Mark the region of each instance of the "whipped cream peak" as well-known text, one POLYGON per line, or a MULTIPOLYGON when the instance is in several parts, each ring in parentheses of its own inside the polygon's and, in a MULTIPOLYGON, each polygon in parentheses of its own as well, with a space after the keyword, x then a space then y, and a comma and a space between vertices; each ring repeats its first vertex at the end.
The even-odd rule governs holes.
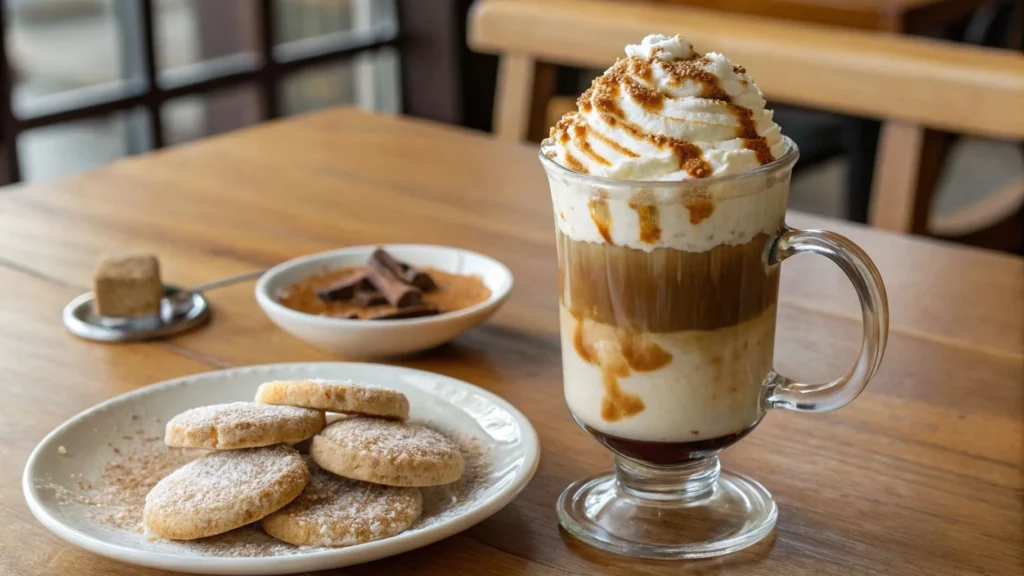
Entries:
POLYGON ((628 45, 625 49, 627 56, 645 59, 657 58, 661 60, 689 59, 695 56, 692 44, 680 35, 668 36, 655 34, 646 36, 638 45, 628 45))
POLYGON ((780 157, 786 151, 781 132, 759 88, 746 74, 745 69, 718 53, 698 54, 682 36, 651 35, 625 49, 626 55, 596 79, 578 101, 578 110, 567 114, 556 125, 543 145, 544 154, 571 170, 612 179, 633 180, 683 180, 747 172, 780 157))

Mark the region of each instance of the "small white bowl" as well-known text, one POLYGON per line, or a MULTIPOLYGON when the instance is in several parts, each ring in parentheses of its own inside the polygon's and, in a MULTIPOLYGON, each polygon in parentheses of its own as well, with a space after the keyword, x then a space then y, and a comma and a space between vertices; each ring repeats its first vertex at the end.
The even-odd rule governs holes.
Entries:
POLYGON ((367 358, 404 355, 432 348, 445 343, 488 318, 500 307, 510 292, 513 284, 512 274, 506 266, 489 257, 470 251, 452 247, 406 244, 382 245, 395 258, 417 267, 430 267, 449 273, 480 276, 492 293, 487 300, 471 307, 430 317, 375 321, 341 319, 298 312, 277 303, 276 296, 280 290, 310 276, 349 266, 362 266, 378 246, 358 246, 315 254, 291 260, 274 267, 261 276, 255 287, 256 298, 261 308, 275 324, 287 332, 325 351, 351 358, 367 358))

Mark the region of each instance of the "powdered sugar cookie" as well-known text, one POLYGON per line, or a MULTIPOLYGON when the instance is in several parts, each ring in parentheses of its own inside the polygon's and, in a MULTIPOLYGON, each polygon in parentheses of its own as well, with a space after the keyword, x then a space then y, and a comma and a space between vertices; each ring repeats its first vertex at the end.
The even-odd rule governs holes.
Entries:
POLYGON ((288 406, 278 406, 245 402, 234 402, 191 409, 174 417, 166 425, 165 441, 169 446, 221 450, 267 446, 282 443, 297 443, 314 435, 325 426, 325 417, 323 412, 311 409, 288 406))
POLYGON ((356 414, 399 419, 405 419, 409 412, 409 402, 403 393, 394 390, 357 384, 353 382, 336 382, 321 380, 290 380, 268 382, 261 385, 256 394, 256 402, 267 404, 295 406, 348 414, 356 414))
POLYGON ((454 482, 462 475, 464 463, 457 445, 442 434, 420 425, 375 418, 358 417, 344 419, 330 425, 313 438, 309 454, 318 465, 338 475, 363 481, 394 486, 429 486, 454 482))
POLYGON ((162 537, 175 540, 189 540, 220 534, 258 520, 286 505, 298 496, 309 481, 309 471, 306 463, 294 449, 281 445, 259 448, 216 452, 185 465, 158 482, 147 496, 142 518, 147 529, 162 537))
POLYGON ((417 488, 385 486, 339 477, 310 463, 310 481, 299 497, 280 510, 264 518, 261 522, 264 531, 275 538, 296 545, 324 546, 335 547, 355 545, 393 536, 406 530, 420 517, 422 510, 422 496, 417 488))

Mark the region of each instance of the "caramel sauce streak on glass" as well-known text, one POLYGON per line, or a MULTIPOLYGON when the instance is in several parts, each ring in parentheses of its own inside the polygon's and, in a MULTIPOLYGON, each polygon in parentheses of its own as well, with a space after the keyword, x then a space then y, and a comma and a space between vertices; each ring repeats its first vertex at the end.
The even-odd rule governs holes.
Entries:
POLYGON ((630 369, 640 372, 650 372, 658 370, 670 364, 673 356, 656 343, 646 342, 643 334, 620 329, 617 335, 622 355, 630 369))
POLYGON ((646 408, 640 396, 626 392, 619 382, 619 378, 629 378, 631 364, 650 366, 657 362, 667 363, 664 357, 672 358, 657 345, 632 349, 628 356, 606 343, 599 352, 596 346, 597 342, 589 342, 585 330, 584 319, 576 317, 573 342, 574 349, 582 360, 598 368, 601 374, 604 393, 601 402, 601 418, 609 423, 637 415, 646 408), (636 357, 630 360, 631 355, 636 357))
POLYGON ((662 231, 660 227, 660 215, 659 210, 654 200, 654 196, 651 190, 647 189, 642 189, 633 194, 629 202, 630 208, 637 212, 639 229, 639 240, 644 243, 649 244, 654 244, 660 239, 662 231))
POLYGON ((629 369, 619 358, 600 366, 602 374, 605 395, 602 399, 601 410, 601 418, 608 422, 614 422, 637 415, 647 408, 639 396, 625 392, 617 379, 629 376, 629 369))
POLYGON ((602 190, 596 196, 591 198, 588 202, 588 207, 591 218, 600 234, 606 243, 612 244, 611 230, 612 218, 607 199, 607 192, 602 190))
POLYGON ((698 224, 710 217, 714 213, 715 207, 714 201, 709 198, 685 200, 684 205, 689 214, 689 222, 692 224, 698 224))

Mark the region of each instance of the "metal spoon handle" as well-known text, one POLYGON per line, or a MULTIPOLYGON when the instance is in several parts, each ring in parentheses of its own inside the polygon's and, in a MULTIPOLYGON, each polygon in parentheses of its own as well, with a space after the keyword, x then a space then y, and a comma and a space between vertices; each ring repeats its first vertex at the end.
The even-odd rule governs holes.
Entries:
POLYGON ((249 272, 237 275, 206 283, 192 288, 189 292, 195 293, 207 291, 242 282, 257 278, 267 271, 264 269, 249 272))

